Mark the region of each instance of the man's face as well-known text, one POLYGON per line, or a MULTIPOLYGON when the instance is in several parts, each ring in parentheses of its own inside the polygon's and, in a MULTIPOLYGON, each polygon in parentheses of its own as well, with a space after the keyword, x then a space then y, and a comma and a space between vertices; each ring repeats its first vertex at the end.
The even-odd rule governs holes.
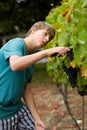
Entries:
POLYGON ((33 36, 34 40, 35 43, 38 48, 41 48, 45 46, 50 40, 50 36, 47 31, 48 30, 43 29, 41 30, 37 30, 35 31, 33 36))

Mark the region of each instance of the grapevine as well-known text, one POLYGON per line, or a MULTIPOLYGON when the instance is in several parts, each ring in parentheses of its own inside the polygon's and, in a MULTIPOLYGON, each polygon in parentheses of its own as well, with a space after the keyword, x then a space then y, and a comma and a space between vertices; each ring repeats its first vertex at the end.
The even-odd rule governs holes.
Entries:
POLYGON ((87 94, 87 55, 87 0, 63 0, 60 6, 56 6, 58 7, 52 9, 46 18, 46 21, 53 25, 55 27, 56 31, 56 35, 54 39, 45 47, 47 48, 57 46, 72 46, 73 50, 73 60, 70 59, 68 55, 59 58, 58 56, 49 58, 52 60, 47 64, 47 70, 50 75, 53 76, 55 82, 60 83, 68 83, 69 87, 71 85, 69 84, 70 80, 69 75, 65 72, 63 67, 65 67, 75 71, 75 75, 76 79, 72 81, 71 86, 73 84, 77 85, 78 89, 78 93, 82 96, 87 94), (55 70, 54 68, 55 66, 55 70))

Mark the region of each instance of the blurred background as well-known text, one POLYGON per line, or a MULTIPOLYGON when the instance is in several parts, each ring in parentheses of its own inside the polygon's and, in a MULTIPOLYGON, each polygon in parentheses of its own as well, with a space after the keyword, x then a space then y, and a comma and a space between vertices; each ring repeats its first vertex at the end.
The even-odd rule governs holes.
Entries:
POLYGON ((47 1, 43 0, 0 0, 0 48, 5 42, 6 44, 6 41, 14 37, 18 36, 23 37, 26 32, 27 32, 34 22, 42 20, 45 20, 45 18, 48 14, 51 9, 56 6, 61 4, 61 0, 45 0, 47 1))

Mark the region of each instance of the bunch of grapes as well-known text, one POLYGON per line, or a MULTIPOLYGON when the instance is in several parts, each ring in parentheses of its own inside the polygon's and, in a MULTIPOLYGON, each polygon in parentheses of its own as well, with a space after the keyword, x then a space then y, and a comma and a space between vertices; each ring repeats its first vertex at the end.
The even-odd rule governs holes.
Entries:
MULTIPOLYGON (((68 69, 64 62, 63 60, 62 65, 63 70, 66 72, 66 73, 68 77, 70 83, 72 87, 73 88, 77 86, 77 70, 78 72, 77 68, 73 68, 71 65, 68 69)), ((70 61, 73 61, 74 57, 73 50, 72 47, 69 52, 68 50, 67 56, 69 57, 70 61)))
MULTIPOLYGON (((62 67, 63 69, 66 73, 68 77, 68 79, 72 87, 73 88, 77 87, 78 93, 80 96, 84 96, 87 95, 87 85, 85 86, 86 90, 81 90, 83 91, 78 90, 77 81, 77 74, 79 70, 80 69, 74 68, 71 66, 69 68, 66 66, 64 60, 62 63, 62 67)), ((69 52, 67 54, 68 58, 69 56, 70 61, 73 61, 74 59, 73 49, 71 48, 69 52)))
MULTIPOLYGON (((80 96, 84 96, 87 95, 87 92, 84 90, 80 91, 79 89, 78 92, 80 96)), ((87 88, 86 87, 86 89, 87 89, 87 88)))

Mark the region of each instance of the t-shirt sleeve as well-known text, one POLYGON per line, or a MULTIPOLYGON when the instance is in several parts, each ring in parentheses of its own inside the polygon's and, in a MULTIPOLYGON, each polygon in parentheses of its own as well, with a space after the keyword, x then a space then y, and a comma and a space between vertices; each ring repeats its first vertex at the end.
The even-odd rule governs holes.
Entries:
POLYGON ((32 81, 32 77, 34 73, 35 69, 35 65, 34 65, 30 66, 30 67, 26 69, 26 77, 27 83, 31 83, 32 81))
POLYGON ((7 44, 4 48, 3 50, 6 61, 10 56, 15 55, 21 56, 24 55, 24 44, 18 40, 10 40, 8 44, 7 42, 7 44))

